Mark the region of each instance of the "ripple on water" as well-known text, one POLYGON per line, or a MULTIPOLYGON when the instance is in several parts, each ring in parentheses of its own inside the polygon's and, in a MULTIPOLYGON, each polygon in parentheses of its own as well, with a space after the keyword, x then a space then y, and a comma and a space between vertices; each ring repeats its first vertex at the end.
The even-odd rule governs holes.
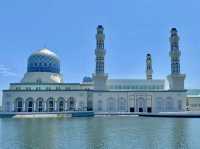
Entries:
POLYGON ((67 149, 79 149, 77 148, 86 149, 131 149, 135 148, 153 149, 191 149, 200 148, 199 137, 200 139, 200 119, 174 118, 153 118, 131 117, 122 117, 113 116, 109 117, 80 118, 74 118, 32 119, 0 119, 0 149, 67 149))

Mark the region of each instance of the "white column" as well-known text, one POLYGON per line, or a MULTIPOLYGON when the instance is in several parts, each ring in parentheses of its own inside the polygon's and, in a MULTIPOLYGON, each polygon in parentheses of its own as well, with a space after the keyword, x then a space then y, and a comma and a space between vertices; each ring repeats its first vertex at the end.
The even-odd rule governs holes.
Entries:
POLYGON ((12 102, 11 103, 11 110, 10 108, 11 112, 15 111, 15 103, 14 105, 15 102, 16 101, 12 102))
POLYGON ((36 112, 36 101, 33 101, 33 112, 36 112))
POLYGON ((48 111, 47 110, 47 101, 44 100, 44 104, 43 102, 44 106, 44 112, 48 111))
POLYGON ((54 104, 54 111, 58 112, 57 111, 57 101, 55 99, 54 104))
POLYGON ((26 105, 26 101, 25 99, 23 103, 23 109, 22 107, 24 113, 25 111, 26 113, 26 108, 25 103, 26 105))
POLYGON ((66 96, 65 103, 65 109, 67 112, 68 108, 67 110, 68 106, 68 98, 66 96))

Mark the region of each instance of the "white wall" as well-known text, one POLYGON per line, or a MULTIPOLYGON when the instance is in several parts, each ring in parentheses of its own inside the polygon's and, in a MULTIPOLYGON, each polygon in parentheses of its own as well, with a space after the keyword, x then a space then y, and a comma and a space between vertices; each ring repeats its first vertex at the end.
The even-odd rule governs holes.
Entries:
POLYGON ((33 97, 34 101, 40 97, 41 97, 46 101, 48 98, 53 97, 56 101, 59 97, 63 97, 66 101, 71 97, 73 97, 77 102, 83 101, 86 106, 87 106, 88 95, 90 94, 90 97, 92 101, 93 106, 93 110, 97 112, 128 112, 130 111, 130 107, 134 107, 135 111, 135 112, 139 112, 139 108, 143 108, 143 112, 147 112, 147 107, 151 107, 152 108, 152 112, 169 112, 182 111, 185 109, 186 101, 186 92, 175 92, 171 91, 155 92, 127 92, 97 91, 91 91, 89 92, 84 90, 80 91, 76 90, 78 91, 4 91, 3 94, 3 104, 5 108, 6 102, 11 102, 12 104, 12 110, 14 110, 14 104, 13 104, 16 98, 20 97, 24 99, 25 100, 31 97, 32 99, 33 97))

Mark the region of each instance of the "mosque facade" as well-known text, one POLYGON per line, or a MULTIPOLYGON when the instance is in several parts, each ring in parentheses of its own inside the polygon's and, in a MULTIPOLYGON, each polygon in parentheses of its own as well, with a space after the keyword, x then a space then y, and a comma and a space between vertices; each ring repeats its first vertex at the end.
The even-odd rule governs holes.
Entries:
POLYGON ((109 113, 120 112, 173 112, 184 111, 186 107, 186 93, 187 91, 184 87, 185 74, 180 73, 180 60, 181 52, 179 48, 179 37, 176 28, 172 28, 169 39, 171 48, 169 53, 171 60, 171 71, 167 78, 168 82, 164 79, 153 79, 152 58, 150 52, 146 56, 146 79, 127 79, 123 78, 115 79, 109 78, 109 75, 105 71, 105 61, 106 51, 104 45, 105 37, 103 25, 99 25, 97 28, 96 38, 95 59, 96 64, 94 73, 89 77, 84 77, 82 83, 64 83, 60 68, 60 60, 58 56, 47 48, 41 49, 31 54, 29 58, 28 57, 27 71, 22 79, 19 83, 11 83, 8 89, 3 90, 3 98, 2 102, 3 112, 56 112, 79 111, 84 111, 105 112, 109 113))

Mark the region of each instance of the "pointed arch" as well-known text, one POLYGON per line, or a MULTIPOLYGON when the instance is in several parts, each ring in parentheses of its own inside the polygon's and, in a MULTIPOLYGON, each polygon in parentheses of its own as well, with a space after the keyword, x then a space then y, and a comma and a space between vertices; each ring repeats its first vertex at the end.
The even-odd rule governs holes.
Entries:
POLYGON ((139 97, 138 99, 137 97, 136 104, 137 112, 146 112, 147 106, 147 102, 145 98, 143 97, 139 97))
POLYGON ((118 111, 121 112, 128 112, 128 111, 127 108, 128 110, 127 104, 127 100, 124 98, 122 97, 118 99, 118 111))
POLYGON ((65 111, 65 99, 63 97, 59 97, 57 101, 57 111, 61 112, 65 111))
POLYGON ((112 97, 111 97, 107 99, 107 105, 106 103, 107 108, 107 112, 116 112, 116 99, 112 97))
POLYGON ((172 97, 167 97, 165 103, 165 108, 166 112, 173 112, 174 110, 174 101, 172 97))
POLYGON ((32 97, 30 97, 26 99, 25 104, 25 111, 28 112, 34 112, 34 101, 32 97))
POLYGON ((69 99, 67 101, 67 110, 71 111, 75 111, 76 109, 76 101, 74 97, 69 97, 69 99))
POLYGON ((18 96, 15 100, 15 104, 14 102, 15 108, 15 112, 23 112, 24 110, 24 102, 23 98, 19 97, 18 96))
POLYGON ((164 106, 164 102, 162 97, 158 97, 157 96, 155 105, 156 111, 157 112, 164 112, 165 111, 164 106))
POLYGON ((103 101, 102 100, 98 100, 97 103, 97 111, 101 112, 102 110, 103 112, 103 101))
POLYGON ((129 108, 129 112, 135 112, 135 96, 134 95, 130 95, 129 98, 129 102, 128 100, 129 104, 128 102, 129 108))
POLYGON ((47 105, 46 103, 47 107, 47 111, 50 112, 54 112, 55 110, 55 102, 54 98, 51 97, 47 99, 47 105))
POLYGON ((44 112, 45 111, 44 108, 44 103, 45 105, 44 100, 42 97, 40 97, 36 99, 36 111, 39 112, 44 112))

